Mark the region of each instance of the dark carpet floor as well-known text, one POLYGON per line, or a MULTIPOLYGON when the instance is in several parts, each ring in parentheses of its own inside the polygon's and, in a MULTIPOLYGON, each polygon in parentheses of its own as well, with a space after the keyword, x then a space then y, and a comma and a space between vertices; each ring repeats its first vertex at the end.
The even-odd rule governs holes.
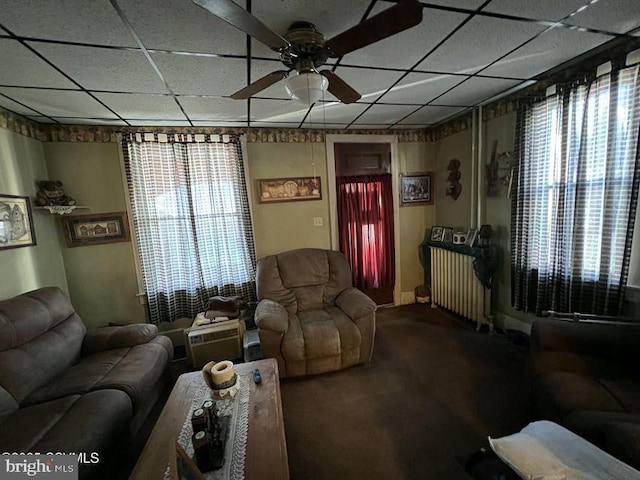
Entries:
POLYGON ((531 409, 530 381, 527 348, 515 345, 504 337, 476 331, 472 325, 441 310, 422 305, 408 305, 378 310, 376 340, 371 364, 328 374, 297 379, 284 379, 281 384, 284 419, 292 480, 332 479, 469 479, 456 457, 469 454, 486 444, 487 436, 501 436, 518 431, 529 422, 531 409))

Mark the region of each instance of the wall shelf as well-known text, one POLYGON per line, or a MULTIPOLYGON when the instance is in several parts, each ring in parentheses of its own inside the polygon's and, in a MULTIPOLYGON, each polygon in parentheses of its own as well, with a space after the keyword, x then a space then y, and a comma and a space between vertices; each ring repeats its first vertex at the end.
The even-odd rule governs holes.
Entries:
POLYGON ((81 206, 77 205, 69 206, 50 205, 48 206, 37 206, 33 208, 40 210, 48 210, 50 214, 66 215, 72 213, 76 209, 88 209, 91 207, 85 206, 81 206))

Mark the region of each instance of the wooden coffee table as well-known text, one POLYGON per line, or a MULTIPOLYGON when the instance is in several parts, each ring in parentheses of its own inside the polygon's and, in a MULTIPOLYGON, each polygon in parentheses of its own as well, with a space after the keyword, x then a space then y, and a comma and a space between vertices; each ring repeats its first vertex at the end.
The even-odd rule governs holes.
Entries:
MULTIPOLYGON (((262 384, 251 383, 245 466, 245 480, 268 479, 272 480, 289 479, 289 473, 277 363, 275 359, 266 359, 257 361, 235 365, 234 370, 239 374, 249 373, 256 368, 260 369, 262 384)), ((205 384, 200 371, 180 375, 162 412, 130 476, 130 480, 161 480, 168 465, 171 444, 178 436, 191 407, 192 399, 200 385, 205 384)))

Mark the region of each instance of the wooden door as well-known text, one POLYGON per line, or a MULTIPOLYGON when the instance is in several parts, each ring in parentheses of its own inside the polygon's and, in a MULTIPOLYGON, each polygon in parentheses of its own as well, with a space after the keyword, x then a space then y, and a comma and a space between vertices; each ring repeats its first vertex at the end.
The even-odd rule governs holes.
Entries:
POLYGON ((336 162, 336 180, 339 241, 340 249, 345 255, 352 269, 354 285, 365 292, 378 304, 392 304, 395 284, 395 257, 393 204, 391 174, 390 145, 385 143, 338 143, 334 145, 336 162))

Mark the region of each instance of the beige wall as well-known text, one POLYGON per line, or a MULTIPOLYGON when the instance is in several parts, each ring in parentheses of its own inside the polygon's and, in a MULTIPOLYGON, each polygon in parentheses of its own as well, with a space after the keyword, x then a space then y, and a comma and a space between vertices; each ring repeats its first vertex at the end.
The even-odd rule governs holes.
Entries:
MULTIPOLYGON (((132 242, 66 248, 64 242, 62 250, 71 300, 76 310, 89 328, 105 326, 111 323, 134 323, 146 321, 144 306, 140 304, 136 296, 138 290, 134 262, 132 242)), ((44 151, 50 178, 63 181, 66 193, 74 198, 79 205, 89 206, 91 210, 75 210, 77 214, 117 212, 126 210, 125 198, 117 143, 44 143, 44 151)))
MULTIPOLYGON (((36 246, 0 250, 0 299, 6 299, 21 293, 46 286, 57 286, 66 291, 68 290, 55 218, 45 210, 33 210, 33 216, 36 246)), ((41 142, 0 128, 0 193, 34 197, 37 190, 36 181, 48 178, 47 170, 41 142)))

